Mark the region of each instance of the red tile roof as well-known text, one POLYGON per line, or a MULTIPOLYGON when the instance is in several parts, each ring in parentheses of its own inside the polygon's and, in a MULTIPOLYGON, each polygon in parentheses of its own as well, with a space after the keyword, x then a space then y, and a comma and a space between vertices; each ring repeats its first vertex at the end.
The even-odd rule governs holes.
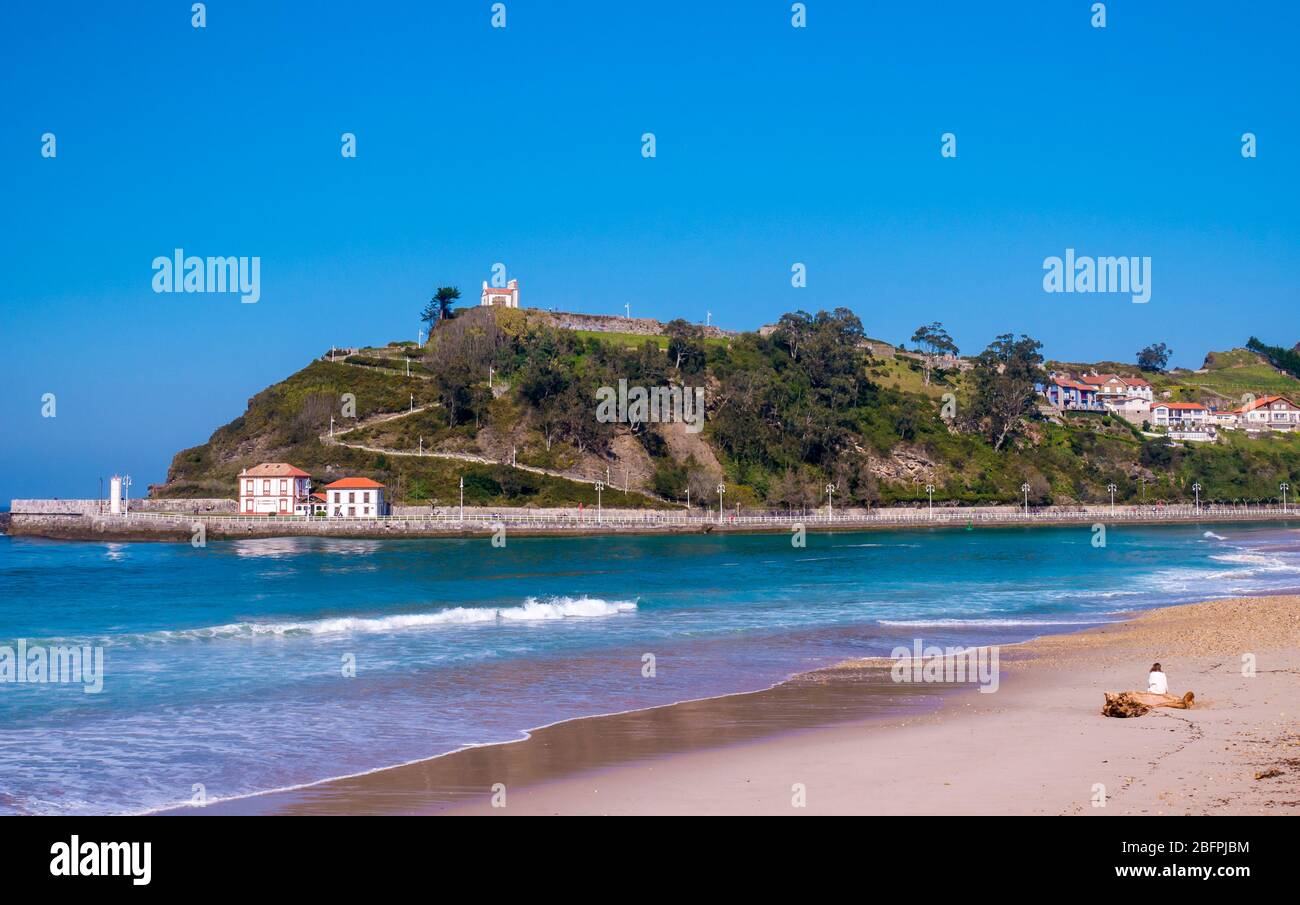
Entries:
POLYGON ((310 474, 287 463, 263 463, 241 473, 241 477, 310 477, 310 474))
POLYGON ((1243 413, 1255 410, 1263 406, 1279 401, 1287 402, 1293 408, 1297 407, 1294 402, 1287 398, 1279 395, 1269 395, 1259 398, 1250 403, 1243 405, 1239 411, 1243 413))
POLYGON ((341 479, 330 484, 326 485, 325 489, 368 489, 383 488, 385 485, 363 477, 350 477, 341 479))

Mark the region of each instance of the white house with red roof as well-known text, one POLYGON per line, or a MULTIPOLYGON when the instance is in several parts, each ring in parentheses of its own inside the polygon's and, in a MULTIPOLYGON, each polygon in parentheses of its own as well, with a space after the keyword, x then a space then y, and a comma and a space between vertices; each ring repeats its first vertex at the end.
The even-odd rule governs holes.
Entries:
POLYGON ((1161 426, 1167 429, 1210 424, 1209 410, 1200 403, 1162 401, 1151 405, 1151 422, 1153 426, 1161 426))
POLYGON ((241 472, 238 477, 239 495, 239 512, 245 514, 290 515, 300 511, 299 507, 308 500, 310 493, 310 474, 287 463, 276 463, 263 463, 241 472))
POLYGON ((519 288, 517 279, 511 279, 504 288, 496 287, 490 287, 485 280, 482 285, 481 306, 498 306, 510 308, 519 308, 519 288))
POLYGON ((352 518, 372 518, 389 515, 389 508, 385 498, 385 485, 365 477, 348 477, 326 485, 323 490, 327 498, 326 510, 329 517, 352 518))
POLYGON ((1300 430, 1300 407, 1286 397, 1278 395, 1266 395, 1245 404, 1231 413, 1238 417, 1234 427, 1240 427, 1250 431, 1266 430, 1285 431, 1300 430))

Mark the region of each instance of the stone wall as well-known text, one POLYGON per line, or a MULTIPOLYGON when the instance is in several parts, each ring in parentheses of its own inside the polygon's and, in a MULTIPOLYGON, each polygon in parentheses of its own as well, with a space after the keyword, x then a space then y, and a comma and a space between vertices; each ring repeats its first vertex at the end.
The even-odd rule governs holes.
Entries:
MULTIPOLYGON (((665 324, 657 319, 647 318, 631 318, 620 316, 547 311, 542 309, 526 309, 530 318, 537 318, 554 327, 571 330, 651 336, 664 335, 665 324)), ((697 325, 707 338, 724 338, 739 335, 736 331, 727 331, 715 326, 697 325)))
MULTIPOLYGON (((238 505, 235 499, 167 499, 133 498, 128 501, 130 511, 142 512, 215 513, 238 513, 238 505)), ((108 509, 108 500, 66 499, 13 499, 10 504, 11 512, 25 514, 97 514, 108 509)))

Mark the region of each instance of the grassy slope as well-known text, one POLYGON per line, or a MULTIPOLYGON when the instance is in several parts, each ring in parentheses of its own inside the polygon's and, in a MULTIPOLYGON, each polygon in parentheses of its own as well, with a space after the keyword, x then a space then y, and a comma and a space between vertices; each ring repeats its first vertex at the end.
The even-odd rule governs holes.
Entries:
MULTIPOLYGON (((214 432, 208 443, 177 453, 169 470, 167 483, 153 491, 154 495, 168 497, 233 497, 239 470, 266 461, 288 461, 312 473, 314 483, 326 483, 348 474, 374 478, 395 489, 398 501, 446 506, 459 502, 459 477, 465 477, 465 502, 470 505, 596 505, 597 494, 591 485, 530 473, 498 465, 485 465, 432 458, 389 456, 322 444, 318 436, 327 429, 331 412, 338 413, 336 402, 344 392, 355 394, 357 420, 338 419, 335 433, 347 430, 348 424, 374 415, 407 410, 412 392, 417 406, 434 401, 429 382, 380 370, 318 361, 253 397, 245 414, 214 432)), ((651 503, 644 496, 617 491, 604 494, 605 505, 641 508, 651 503)))

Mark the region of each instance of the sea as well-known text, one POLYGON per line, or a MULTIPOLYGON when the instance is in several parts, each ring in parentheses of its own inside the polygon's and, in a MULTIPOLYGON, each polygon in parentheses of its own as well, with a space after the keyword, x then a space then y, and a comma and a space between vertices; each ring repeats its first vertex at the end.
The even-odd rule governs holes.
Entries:
POLYGON ((530 728, 570 719, 768 687, 797 673, 858 656, 888 656, 896 646, 1002 644, 1104 624, 1145 608, 1233 596, 1300 590, 1300 525, 1109 526, 1102 546, 1090 526, 811 534, 800 548, 787 535, 540 538, 395 540, 292 538, 182 544, 51 541, 0 536, 0 814, 119 814, 245 796, 388 767, 471 746, 522 738, 530 728), (80 682, 16 681, 19 645, 27 655, 71 646, 102 658, 102 674, 80 682))

